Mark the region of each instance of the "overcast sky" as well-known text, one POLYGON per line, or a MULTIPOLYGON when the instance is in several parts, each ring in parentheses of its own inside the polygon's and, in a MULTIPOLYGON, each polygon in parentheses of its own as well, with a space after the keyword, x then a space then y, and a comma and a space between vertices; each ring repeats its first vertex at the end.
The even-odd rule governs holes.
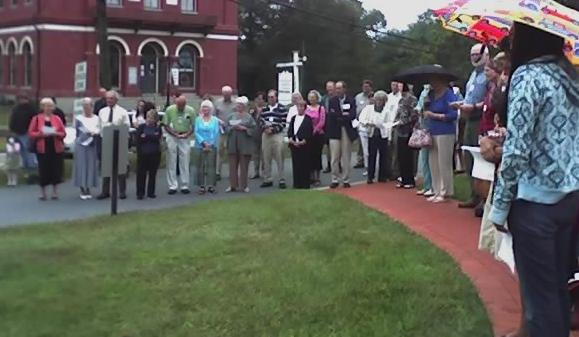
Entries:
POLYGON ((409 24, 417 21, 418 16, 428 9, 436 9, 444 7, 452 1, 450 0, 362 0, 364 7, 368 9, 372 9, 374 8, 382 11, 387 19, 389 29, 405 29, 409 24))

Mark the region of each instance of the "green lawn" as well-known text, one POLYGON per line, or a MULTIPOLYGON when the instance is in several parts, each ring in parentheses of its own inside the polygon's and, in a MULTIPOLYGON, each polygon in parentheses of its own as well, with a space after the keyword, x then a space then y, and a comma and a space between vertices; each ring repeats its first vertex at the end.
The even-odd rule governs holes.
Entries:
POLYGON ((5 230, 0 234, 0 329, 3 337, 55 336, 96 337, 110 336, 127 337, 271 337, 275 336, 350 337, 418 336, 423 337, 491 337, 490 323, 475 289, 449 256, 388 218, 344 197, 320 192, 289 192, 265 197, 203 203, 196 206, 160 211, 125 214, 114 218, 103 217, 61 224, 41 225, 5 230))

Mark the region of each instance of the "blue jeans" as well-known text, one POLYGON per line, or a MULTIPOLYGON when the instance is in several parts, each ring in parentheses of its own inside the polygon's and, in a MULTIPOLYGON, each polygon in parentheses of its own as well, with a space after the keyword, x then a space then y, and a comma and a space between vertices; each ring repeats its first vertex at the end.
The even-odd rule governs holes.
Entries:
POLYGON ((18 141, 21 145, 21 149, 20 153, 22 158, 23 166, 24 168, 29 170, 36 169, 38 165, 37 159, 35 154, 29 152, 29 144, 30 140, 29 136, 25 134, 26 135, 20 135, 16 136, 18 141))
POLYGON ((419 153, 419 166, 421 173, 422 171, 423 179, 423 188, 425 191, 432 190, 432 178, 429 163, 430 150, 427 148, 422 148, 419 153))
POLYGON ((521 200, 513 201, 508 220, 510 230, 513 236, 514 252, 517 269, 519 276, 525 306, 525 320, 530 337, 568 337, 570 329, 570 311, 571 307, 567 283, 570 271, 571 253, 575 249, 572 245, 575 222, 579 211, 579 191, 566 196, 563 200, 553 205, 542 204, 521 200))

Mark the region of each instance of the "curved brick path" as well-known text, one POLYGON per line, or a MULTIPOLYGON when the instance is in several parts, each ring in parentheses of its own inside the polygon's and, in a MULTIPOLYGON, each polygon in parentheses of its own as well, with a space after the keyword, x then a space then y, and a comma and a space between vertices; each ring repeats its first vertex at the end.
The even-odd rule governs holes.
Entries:
POLYGON ((414 190, 397 190, 392 184, 358 185, 348 190, 341 189, 337 192, 346 195, 361 202, 370 207, 380 211, 401 222, 449 253, 457 262, 479 290, 480 295, 487 309, 497 335, 503 334, 511 331, 519 325, 520 316, 519 291, 517 281, 505 265, 494 260, 490 255, 477 249, 480 221, 472 216, 472 211, 458 209, 455 201, 444 204, 434 204, 427 202, 424 198, 416 196, 414 190))

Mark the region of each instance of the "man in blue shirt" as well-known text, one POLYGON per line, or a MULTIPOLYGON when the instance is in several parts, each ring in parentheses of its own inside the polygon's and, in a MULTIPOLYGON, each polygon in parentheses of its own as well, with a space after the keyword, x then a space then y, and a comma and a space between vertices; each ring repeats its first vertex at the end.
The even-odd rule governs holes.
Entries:
MULTIPOLYGON (((471 48, 471 62, 475 68, 472 73, 467 84, 465 98, 464 102, 453 104, 453 107, 460 109, 461 117, 465 122, 463 145, 470 146, 478 146, 478 140, 482 110, 476 107, 476 104, 483 102, 487 92, 487 85, 488 81, 484 72, 484 68, 489 59, 489 50, 484 44, 477 44, 471 48)), ((462 208, 473 208, 481 206, 481 201, 474 189, 474 181, 472 177, 473 162, 474 160, 471 154, 467 153, 465 157, 466 172, 470 179, 471 187, 471 197, 469 201, 458 204, 462 208)))

